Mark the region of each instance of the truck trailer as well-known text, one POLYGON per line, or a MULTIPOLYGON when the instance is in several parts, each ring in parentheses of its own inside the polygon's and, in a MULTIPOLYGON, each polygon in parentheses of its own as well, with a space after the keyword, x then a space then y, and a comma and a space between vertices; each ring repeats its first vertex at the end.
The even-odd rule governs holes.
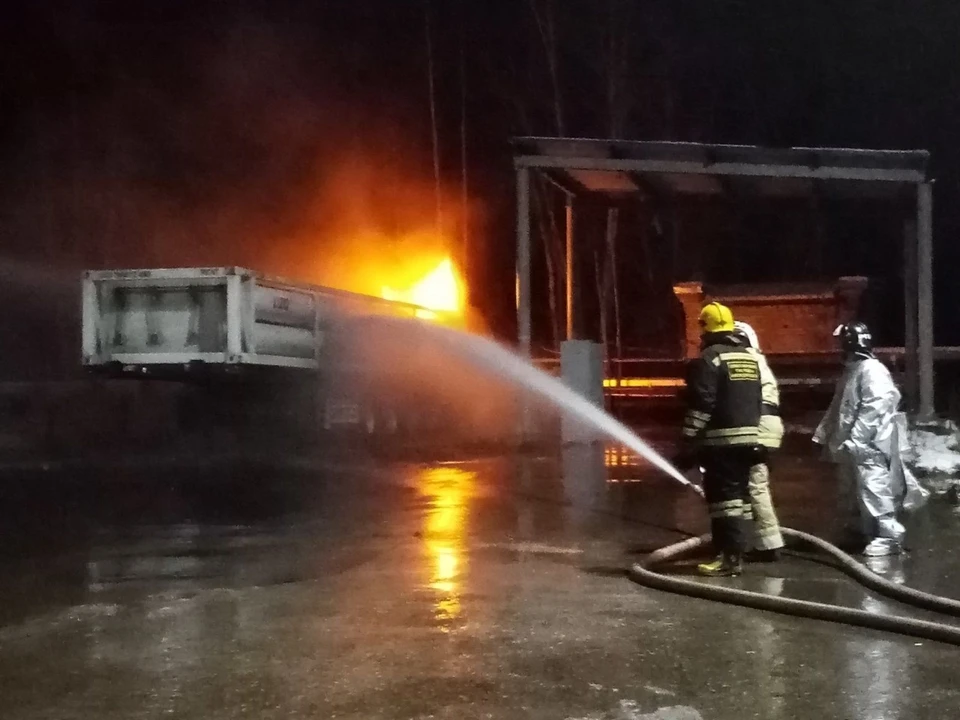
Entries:
POLYGON ((343 319, 367 316, 436 317, 438 312, 410 304, 278 278, 239 267, 189 268, 86 271, 83 276, 83 365, 116 373, 156 373, 196 369, 203 366, 223 368, 245 366, 319 370, 324 366, 337 326, 343 319))
POLYGON ((82 281, 82 364, 92 372, 110 377, 174 380, 206 387, 211 406, 232 403, 227 413, 232 419, 253 414, 262 418, 267 405, 281 406, 280 414, 293 412, 289 408, 310 406, 313 424, 323 430, 356 429, 375 435, 420 427, 432 416, 432 424, 443 424, 434 407, 428 412, 417 398, 397 396, 396 382, 388 391, 380 380, 362 372, 362 359, 343 351, 356 324, 353 320, 376 317, 444 319, 441 313, 415 305, 269 276, 241 267, 200 267, 192 268, 138 269, 84 271, 82 281))

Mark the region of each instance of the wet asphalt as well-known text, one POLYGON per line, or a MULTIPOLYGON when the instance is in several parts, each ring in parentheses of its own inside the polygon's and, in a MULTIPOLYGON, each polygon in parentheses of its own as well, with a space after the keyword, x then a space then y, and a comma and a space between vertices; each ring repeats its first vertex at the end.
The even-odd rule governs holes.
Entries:
MULTIPOLYGON (((954 717, 960 705, 960 648, 817 621, 798 619, 642 589, 627 579, 623 571, 644 552, 706 529, 705 511, 697 497, 614 450, 566 448, 560 457, 502 457, 449 463, 347 462, 322 472, 285 477, 260 472, 241 476, 209 472, 187 477, 122 476, 6 479, 1 493, 0 700, 3 718, 476 718, 722 720, 797 718, 878 720, 954 717)), ((879 569, 897 581, 960 598, 960 518, 946 502, 935 501, 910 522, 910 554, 879 569)), ((742 578, 712 581, 788 596, 925 617, 865 592, 836 570, 797 556, 776 564, 750 567, 742 578)), ((834 490, 828 467, 796 454, 782 456, 774 470, 774 494, 785 525, 829 535, 834 490)))

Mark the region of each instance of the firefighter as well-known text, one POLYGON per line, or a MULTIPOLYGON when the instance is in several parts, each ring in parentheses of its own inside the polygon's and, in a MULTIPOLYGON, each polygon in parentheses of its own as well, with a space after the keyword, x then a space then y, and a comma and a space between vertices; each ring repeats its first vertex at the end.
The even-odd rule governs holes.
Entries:
POLYGON ((781 446, 785 429, 779 411, 780 402, 777 380, 760 349, 758 338, 753 328, 745 322, 735 321, 735 332, 758 362, 761 385, 761 409, 755 460, 750 469, 748 486, 753 519, 752 552, 746 553, 746 558, 762 562, 772 562, 779 560, 779 551, 784 544, 769 485, 769 454, 781 446))
POLYGON ((827 412, 815 432, 814 442, 824 446, 828 457, 837 463, 845 520, 859 519, 858 540, 865 556, 874 557, 901 554, 905 530, 898 517, 902 510, 916 509, 925 502, 928 494, 903 464, 901 455, 906 445, 906 419, 898 410, 901 397, 889 371, 874 355, 871 332, 862 322, 840 325, 833 334, 839 338, 844 358, 844 371, 827 412))
POLYGON ((691 467, 697 462, 703 469, 705 494, 711 521, 711 530, 716 559, 698 566, 699 573, 709 576, 730 576, 740 574, 745 542, 745 524, 751 513, 748 486, 750 468, 754 464, 760 418, 761 388, 759 365, 755 356, 749 353, 735 333, 734 320, 731 310, 716 301, 703 307, 699 319, 701 334, 701 353, 687 368, 687 409, 682 431, 681 450, 676 463, 682 469, 691 467))

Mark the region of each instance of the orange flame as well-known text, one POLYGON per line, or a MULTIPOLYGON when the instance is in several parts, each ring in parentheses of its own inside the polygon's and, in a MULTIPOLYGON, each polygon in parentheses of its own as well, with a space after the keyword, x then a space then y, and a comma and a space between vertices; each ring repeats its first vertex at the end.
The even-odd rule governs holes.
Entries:
POLYGON ((386 286, 382 287, 381 294, 384 299, 410 303, 432 311, 454 314, 463 314, 463 283, 455 266, 450 258, 446 258, 406 290, 399 290, 386 286))

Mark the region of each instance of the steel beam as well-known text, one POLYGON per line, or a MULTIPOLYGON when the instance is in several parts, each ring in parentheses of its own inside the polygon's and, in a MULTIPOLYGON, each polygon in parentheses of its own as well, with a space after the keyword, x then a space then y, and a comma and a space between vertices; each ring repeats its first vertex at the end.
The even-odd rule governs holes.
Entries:
POLYGON ((518 348, 522 356, 529 359, 532 354, 531 313, 531 258, 530 235, 530 171, 526 168, 517 168, 517 248, 516 271, 516 296, 518 339, 518 348))
POLYGON ((574 273, 574 247, 573 243, 574 223, 573 203, 572 198, 568 197, 566 203, 565 225, 566 237, 565 258, 566 262, 565 283, 566 309, 566 340, 575 340, 574 307, 574 290, 575 286, 574 273))
MULTIPOLYGON (((530 194, 530 170, 526 168, 516 168, 517 212, 516 302, 517 308, 518 349, 521 356, 529 361, 532 357, 531 289, 530 194)), ((525 394, 520 398, 519 439, 521 444, 529 441, 533 433, 531 408, 529 400, 525 394)))
POLYGON ((570 175, 557 169, 543 170, 542 175, 545 179, 566 195, 574 195, 578 196, 592 194, 589 189, 570 175))
POLYGON ((932 184, 928 182, 918 184, 917 223, 917 273, 918 339, 919 393, 919 417, 927 419, 934 415, 934 374, 933 351, 934 344, 933 315, 933 255, 932 232, 932 184))
POLYGON ((924 172, 908 169, 888 169, 826 166, 814 167, 799 165, 780 165, 741 163, 724 163, 708 164, 700 162, 661 160, 642 160, 638 159, 540 156, 523 155, 514 158, 516 168, 564 169, 592 170, 649 173, 688 173, 720 176, 785 177, 797 178, 874 181, 909 183, 923 183, 926 179, 924 172))
POLYGON ((904 332, 905 406, 908 411, 916 411, 918 406, 919 380, 918 360, 917 356, 918 334, 917 238, 917 226, 916 217, 908 219, 904 224, 903 271, 904 309, 904 332))

